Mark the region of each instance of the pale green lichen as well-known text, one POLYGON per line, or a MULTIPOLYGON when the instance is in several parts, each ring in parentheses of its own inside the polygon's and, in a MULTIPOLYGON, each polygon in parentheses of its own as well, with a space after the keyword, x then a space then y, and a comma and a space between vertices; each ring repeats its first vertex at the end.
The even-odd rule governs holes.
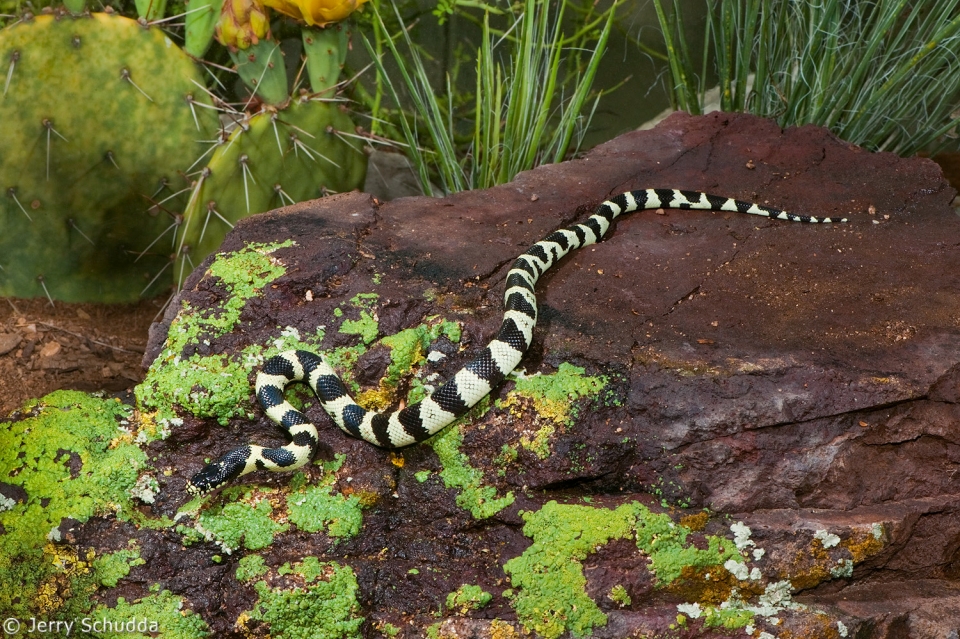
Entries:
POLYGON ((265 579, 256 583, 255 588, 259 598, 253 609, 246 614, 251 618, 263 621, 269 625, 270 636, 276 639, 336 639, 359 638, 363 617, 359 616, 360 607, 357 601, 358 584, 351 568, 333 563, 322 563, 315 557, 306 557, 302 562, 284 564, 277 570, 278 575, 293 575, 301 578, 303 585, 290 588, 271 587, 265 579))
POLYGON ((627 607, 631 605, 632 600, 626 589, 623 585, 618 584, 612 588, 608 594, 608 598, 619 605, 621 607, 627 607))
POLYGON ((750 628, 757 617, 774 618, 785 610, 804 610, 805 606, 792 601, 791 594, 791 583, 785 580, 767 585, 755 605, 743 600, 738 592, 734 591, 727 600, 718 605, 684 604, 677 605, 678 611, 695 619, 702 617, 705 627, 723 628, 731 630, 745 628, 750 635, 750 628))
MULTIPOLYGON (((0 510, 0 583, 17 584, 17 588, 0 588, 0 609, 21 617, 56 609, 62 605, 55 584, 65 579, 89 579, 89 567, 80 568, 81 558, 69 563, 77 569, 70 572, 57 557, 66 552, 48 545, 48 539, 57 540, 61 521, 68 517, 83 523, 93 516, 113 514, 122 520, 142 523, 145 518, 133 508, 131 493, 147 463, 146 455, 134 444, 129 430, 124 430, 133 410, 116 399, 101 399, 76 391, 59 391, 25 404, 20 414, 27 416, 5 424, 0 430, 0 475, 6 483, 23 488, 27 499, 0 510)), ((73 610, 85 610, 85 599, 79 596, 73 604, 73 610)), ((86 593, 95 585, 73 588, 75 594, 86 593)))
POLYGON ((458 611, 463 615, 473 610, 478 610, 485 606, 492 599, 492 595, 477 585, 464 584, 454 592, 450 593, 447 597, 446 602, 446 608, 458 611))
POLYGON ((182 525, 176 529, 184 535, 184 543, 191 543, 200 539, 215 541, 228 555, 242 546, 248 550, 259 550, 273 543, 275 535, 289 529, 289 525, 278 523, 272 518, 273 509, 269 501, 262 495, 247 491, 240 496, 243 487, 232 487, 223 491, 223 500, 236 500, 221 504, 216 504, 199 515, 195 524, 192 528, 182 525))
POLYGON ((833 578, 852 578, 854 565, 852 559, 842 558, 837 560, 837 565, 830 569, 830 573, 833 578))
POLYGON ((133 566, 142 565, 146 563, 140 556, 139 549, 132 540, 128 549, 107 553, 93 559, 92 566, 97 581, 100 585, 111 588, 115 587, 120 580, 128 575, 133 566))
POLYGON ((296 482, 297 486, 291 485, 291 493, 287 495, 286 500, 289 521, 301 529, 311 533, 325 530, 330 537, 354 537, 361 531, 363 517, 360 500, 356 495, 346 496, 332 492, 336 479, 336 472, 342 465, 346 456, 338 453, 333 461, 323 463, 325 474, 319 482, 309 486, 296 482))
POLYGON ((135 498, 147 504, 153 504, 157 495, 160 491, 159 481, 150 474, 144 474, 139 477, 135 485, 130 491, 131 497, 135 498))
POLYGON ((135 390, 138 406, 145 411, 156 411, 159 420, 175 418, 174 406, 179 406, 197 417, 216 418, 224 425, 231 417, 250 415, 250 387, 247 376, 257 360, 247 351, 232 356, 223 354, 181 356, 189 344, 209 344, 210 340, 232 331, 238 323, 242 309, 249 299, 256 296, 269 283, 284 273, 285 268, 270 254, 281 248, 295 244, 291 239, 281 243, 267 244, 250 244, 235 253, 218 254, 211 264, 205 277, 217 278, 229 293, 220 306, 200 311, 194 310, 186 301, 171 323, 163 350, 153 362, 144 380, 135 390))
POLYGON ((840 544, 840 537, 825 530, 817 530, 814 535, 814 539, 819 540, 824 549, 829 549, 840 544))
POLYGON ((245 556, 238 561, 237 569, 235 575, 236 579, 241 582, 250 581, 267 573, 269 569, 266 564, 264 558, 259 555, 254 554, 245 556))
MULTIPOLYGON (((504 567, 516 592, 512 593, 512 603, 520 621, 528 631, 553 639, 568 631, 575 637, 588 635, 594 627, 605 625, 608 618, 585 592, 586 581, 581 561, 613 539, 634 537, 639 550, 649 557, 658 588, 669 587, 685 577, 688 572, 710 568, 717 569, 728 559, 740 556, 733 543, 721 537, 705 536, 706 548, 699 548, 687 539, 692 530, 672 522, 668 515, 653 513, 644 505, 634 502, 622 505, 614 510, 577 505, 563 505, 551 500, 538 511, 523 513, 525 534, 533 539, 533 543, 522 555, 507 562, 504 567)), ((749 617, 750 613, 717 610, 717 622, 725 627, 742 627, 747 621, 737 626, 730 625, 749 617)))
POLYGON ((89 628, 80 627, 77 634, 90 633, 105 639, 128 639, 132 636, 161 637, 165 639, 196 639, 211 635, 209 628, 202 618, 184 607, 184 600, 165 590, 157 594, 153 594, 142 598, 133 603, 128 603, 123 597, 119 597, 114 607, 98 606, 91 616, 82 620, 80 624, 89 624, 89 628))
POLYGON ((549 440, 555 432, 557 427, 573 425, 578 415, 577 399, 595 396, 603 390, 608 381, 606 376, 585 376, 585 369, 565 362, 560 365, 556 373, 543 375, 518 376, 515 381, 515 387, 500 404, 501 408, 519 412, 522 408, 524 401, 531 402, 537 414, 544 422, 533 436, 527 435, 521 436, 521 445, 535 454, 541 459, 546 459, 550 455, 549 440))
MULTIPOLYGON (((443 467, 439 474, 446 487, 460 490, 456 498, 457 505, 469 511, 477 519, 483 519, 493 516, 514 502, 514 495, 512 491, 498 498, 496 488, 483 483, 483 471, 470 465, 468 457, 458 449, 463 442, 460 423, 456 422, 429 440, 443 467)), ((489 407, 489 401, 483 400, 474 410, 467 414, 467 420, 475 413, 483 414, 489 407)))

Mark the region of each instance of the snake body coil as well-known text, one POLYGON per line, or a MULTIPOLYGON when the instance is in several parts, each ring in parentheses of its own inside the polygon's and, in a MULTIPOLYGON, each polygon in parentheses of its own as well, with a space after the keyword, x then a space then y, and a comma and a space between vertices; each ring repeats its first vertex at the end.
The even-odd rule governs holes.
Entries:
POLYGON ((318 443, 317 429, 302 413, 284 400, 283 393, 286 384, 306 380, 338 427, 350 435, 384 448, 401 448, 427 439, 465 413, 496 387, 518 364, 531 343, 537 319, 537 303, 534 290, 539 277, 569 252, 600 241, 618 215, 637 210, 667 208, 731 211, 759 215, 775 219, 811 223, 845 222, 845 219, 799 215, 747 202, 695 192, 671 189, 647 189, 624 193, 602 203, 586 221, 552 233, 518 257, 507 275, 503 321, 497 336, 480 353, 433 393, 419 402, 388 414, 379 414, 366 410, 354 402, 336 373, 321 356, 302 350, 284 352, 266 361, 256 380, 256 394, 267 415, 288 432, 292 442, 279 448, 265 448, 251 444, 239 447, 204 468, 187 483, 187 490, 195 494, 210 491, 237 477, 257 470, 290 471, 302 466, 313 457, 318 443))

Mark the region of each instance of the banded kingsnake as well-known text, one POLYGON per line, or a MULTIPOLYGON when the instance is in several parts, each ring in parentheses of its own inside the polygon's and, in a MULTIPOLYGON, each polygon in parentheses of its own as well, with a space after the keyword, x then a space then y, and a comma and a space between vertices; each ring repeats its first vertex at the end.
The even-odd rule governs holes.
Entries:
POLYGON ((791 221, 813 223, 845 222, 846 219, 797 215, 747 202, 695 192, 670 189, 647 189, 625 193, 603 202, 586 222, 556 231, 519 256, 508 273, 504 295, 505 313, 498 335, 477 356, 434 392, 419 402, 389 414, 375 414, 354 403, 333 369, 319 355, 301 350, 284 352, 266 361, 256 380, 256 394, 267 415, 289 433, 291 444, 269 449, 254 445, 241 446, 205 467, 188 482, 187 491, 196 494, 210 491, 235 478, 259 469, 289 471, 299 468, 313 458, 318 442, 316 427, 283 398, 284 387, 291 381, 306 381, 317 395, 323 407, 341 430, 383 448, 399 448, 425 440, 465 413, 496 387, 517 365, 530 345, 537 316, 537 304, 534 291, 538 278, 569 252, 597 242, 602 238, 615 218, 624 213, 644 209, 670 208, 732 211, 791 221))

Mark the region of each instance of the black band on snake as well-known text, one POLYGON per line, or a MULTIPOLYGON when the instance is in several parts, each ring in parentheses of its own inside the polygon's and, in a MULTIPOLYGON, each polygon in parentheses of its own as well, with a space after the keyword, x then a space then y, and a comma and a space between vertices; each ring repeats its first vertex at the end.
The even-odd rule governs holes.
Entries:
POLYGON ((373 413, 356 404, 333 369, 321 356, 302 350, 284 352, 266 361, 256 380, 256 396, 268 416, 288 432, 292 442, 279 448, 265 448, 251 444, 239 447, 204 468, 187 483, 187 490, 194 494, 208 492, 239 476, 261 469, 280 472, 294 470, 306 464, 314 455, 318 441, 317 429, 302 413, 285 401, 283 394, 286 384, 295 381, 307 381, 337 426, 348 434, 384 448, 401 448, 427 439, 467 412, 514 370, 530 345, 537 318, 537 302, 533 291, 540 276, 570 252, 599 241, 619 215, 636 210, 666 208, 730 211, 758 215, 781 220, 810 223, 846 222, 845 218, 816 217, 792 214, 775 208, 697 192, 669 189, 647 189, 624 193, 602 203, 586 221, 552 233, 518 257, 507 276, 502 325, 496 337, 477 356, 434 392, 417 403, 388 414, 373 413))

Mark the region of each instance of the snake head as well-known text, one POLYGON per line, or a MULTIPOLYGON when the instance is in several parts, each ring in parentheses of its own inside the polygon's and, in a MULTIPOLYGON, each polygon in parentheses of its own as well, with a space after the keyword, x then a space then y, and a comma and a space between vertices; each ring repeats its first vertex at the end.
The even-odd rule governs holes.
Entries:
POLYGON ((224 484, 251 470, 247 470, 247 462, 252 456, 251 446, 243 446, 233 450, 217 461, 207 465, 187 482, 185 490, 192 495, 198 496, 212 491, 224 484))

